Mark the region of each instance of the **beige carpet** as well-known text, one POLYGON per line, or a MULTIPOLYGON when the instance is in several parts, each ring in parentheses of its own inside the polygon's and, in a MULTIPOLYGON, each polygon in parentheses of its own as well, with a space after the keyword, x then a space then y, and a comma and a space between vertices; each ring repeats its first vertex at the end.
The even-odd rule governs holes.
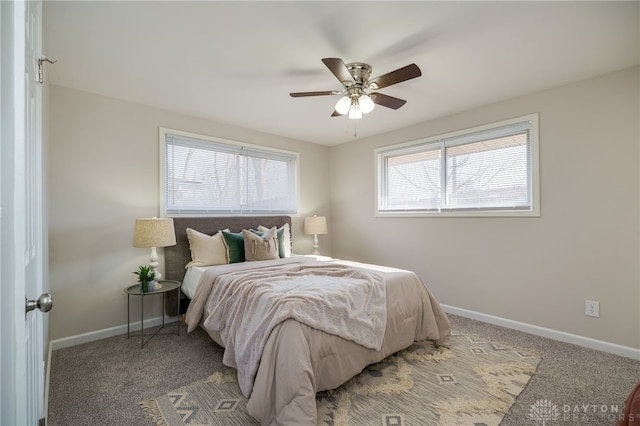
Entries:
MULTIPOLYGON (((541 360, 541 356, 531 351, 511 347, 470 335, 453 334, 450 349, 437 349, 429 342, 420 342, 380 363, 370 366, 353 379, 334 391, 318 393, 318 425, 382 425, 386 426, 431 425, 498 425, 509 408, 526 385, 541 360)), ((246 414, 246 400, 239 391, 234 370, 228 369, 156 398, 138 403, 147 415, 159 426, 193 425, 242 425, 257 424, 246 414)))

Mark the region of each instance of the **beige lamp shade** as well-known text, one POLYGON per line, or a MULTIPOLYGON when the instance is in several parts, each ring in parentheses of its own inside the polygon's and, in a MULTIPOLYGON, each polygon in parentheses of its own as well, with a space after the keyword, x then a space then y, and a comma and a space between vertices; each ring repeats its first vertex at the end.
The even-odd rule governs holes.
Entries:
POLYGON ((162 247, 172 246, 176 244, 174 224, 172 218, 142 218, 136 220, 135 225, 133 246, 141 248, 162 247))
POLYGON ((327 234, 328 232, 327 226, 326 217, 322 216, 318 216, 314 215, 313 217, 306 217, 304 220, 304 233, 310 235, 316 235, 327 234))

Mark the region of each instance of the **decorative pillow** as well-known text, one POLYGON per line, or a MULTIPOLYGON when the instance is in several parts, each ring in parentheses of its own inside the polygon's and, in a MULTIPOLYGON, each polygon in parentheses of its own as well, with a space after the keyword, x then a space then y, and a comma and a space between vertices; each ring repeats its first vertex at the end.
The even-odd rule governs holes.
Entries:
POLYGON ((244 262, 245 260, 244 240, 242 232, 238 233, 233 233, 225 230, 222 231, 223 241, 226 248, 228 263, 235 263, 244 262))
MULTIPOLYGON (((283 258, 286 257, 290 257, 292 252, 291 247, 291 238, 290 227, 288 223, 285 223, 282 227, 278 228, 277 237, 278 237, 278 241, 279 257, 283 258)), ((258 231, 264 232, 269 230, 269 228, 263 226, 259 226, 258 231)))
POLYGON ((212 236, 200 232, 187 227, 186 231, 190 246, 191 256, 191 261, 185 267, 198 266, 208 266, 224 264, 228 263, 227 251, 223 241, 222 233, 219 231, 212 236))
POLYGON ((274 225, 274 227, 260 234, 244 229, 242 233, 244 241, 244 247, 245 259, 248 261, 252 261, 278 259, 279 257, 278 246, 277 229, 274 225))

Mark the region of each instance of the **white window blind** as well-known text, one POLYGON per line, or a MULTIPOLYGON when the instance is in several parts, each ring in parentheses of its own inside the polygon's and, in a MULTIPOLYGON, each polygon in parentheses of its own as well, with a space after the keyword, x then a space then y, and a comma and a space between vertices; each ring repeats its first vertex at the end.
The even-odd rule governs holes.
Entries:
POLYGON ((537 115, 530 116, 410 143, 378 149, 376 153, 378 168, 378 214, 469 212, 479 212, 489 216, 491 212, 515 212, 519 211, 538 214, 537 171, 537 115))
POLYGON ((280 151, 251 147, 207 137, 174 132, 161 128, 161 142, 163 146, 164 158, 161 165, 164 169, 163 192, 166 215, 191 214, 293 214, 297 213, 296 186, 297 154, 280 151))

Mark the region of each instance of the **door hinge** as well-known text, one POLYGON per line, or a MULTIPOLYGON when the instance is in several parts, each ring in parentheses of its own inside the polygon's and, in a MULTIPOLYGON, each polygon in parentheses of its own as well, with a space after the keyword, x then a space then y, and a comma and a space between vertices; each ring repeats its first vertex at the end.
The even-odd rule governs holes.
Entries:
POLYGON ((47 62, 51 64, 53 64, 57 62, 56 60, 51 60, 45 56, 42 56, 37 60, 38 64, 38 81, 39 83, 43 83, 43 62, 47 62))
POLYGON ((46 426, 46 418, 42 417, 44 418, 40 418, 38 422, 38 426, 46 426))

